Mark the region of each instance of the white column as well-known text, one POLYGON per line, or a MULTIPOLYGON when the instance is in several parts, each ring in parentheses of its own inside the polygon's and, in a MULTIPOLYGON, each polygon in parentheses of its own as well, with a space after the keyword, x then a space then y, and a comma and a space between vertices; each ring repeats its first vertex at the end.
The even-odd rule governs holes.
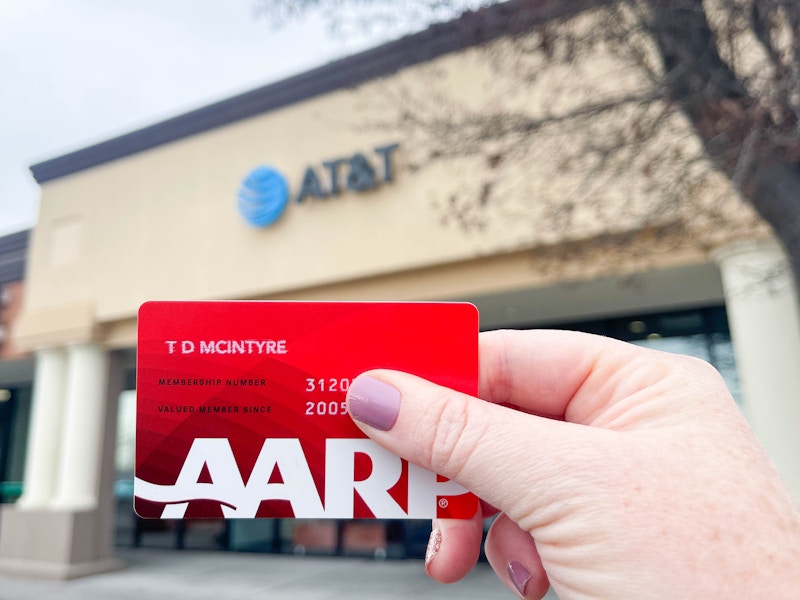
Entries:
POLYGON ((51 507, 58 509, 77 510, 88 510, 97 507, 102 430, 104 425, 105 395, 107 372, 107 357, 103 348, 91 342, 69 346, 67 350, 67 374, 64 427, 56 495, 51 507))
POLYGON ((47 507, 55 492, 59 463, 58 457, 60 450, 62 417, 63 411, 66 355, 61 349, 44 349, 36 352, 36 367, 33 385, 32 412, 28 435, 23 494, 16 505, 23 509, 37 509, 47 507))
POLYGON ((800 312, 797 295, 784 251, 775 240, 758 240, 733 243, 714 252, 714 257, 720 266, 731 333, 743 395, 744 412, 793 495, 796 502, 800 504, 800 380, 800 312))

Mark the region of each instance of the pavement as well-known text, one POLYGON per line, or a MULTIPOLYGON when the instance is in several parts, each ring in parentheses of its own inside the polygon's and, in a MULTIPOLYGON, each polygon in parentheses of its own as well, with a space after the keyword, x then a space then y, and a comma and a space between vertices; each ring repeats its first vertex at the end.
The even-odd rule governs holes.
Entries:
MULTIPOLYGON (((304 600, 339 598, 350 600, 417 599, 509 600, 515 597, 498 579, 487 563, 480 563, 462 581, 448 585, 439 584, 426 576, 421 560, 381 560, 344 557, 322 557, 207 551, 180 551, 145 548, 117 548, 116 553, 128 566, 121 570, 68 581, 38 580, 0 575, 0 600, 92 600, 101 599, 124 600, 212 600, 241 600, 254 598, 304 600)), ((546 599, 558 600, 551 591, 546 599)))

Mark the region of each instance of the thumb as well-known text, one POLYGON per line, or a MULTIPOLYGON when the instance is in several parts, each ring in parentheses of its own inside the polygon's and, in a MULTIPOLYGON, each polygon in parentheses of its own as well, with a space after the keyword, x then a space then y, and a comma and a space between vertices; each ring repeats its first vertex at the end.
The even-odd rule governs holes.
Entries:
POLYGON ((564 428, 578 428, 587 433, 592 428, 546 419, 487 402, 405 373, 378 369, 361 375, 351 385, 347 395, 349 414, 366 434, 383 447, 415 464, 454 480, 497 508, 513 516, 518 511, 533 508, 520 506, 521 494, 542 500, 554 492, 553 485, 566 474, 563 463, 581 455, 586 456, 586 438, 564 428), (576 452, 576 444, 583 446, 584 452, 576 452), (530 494, 541 487, 541 494, 530 494))

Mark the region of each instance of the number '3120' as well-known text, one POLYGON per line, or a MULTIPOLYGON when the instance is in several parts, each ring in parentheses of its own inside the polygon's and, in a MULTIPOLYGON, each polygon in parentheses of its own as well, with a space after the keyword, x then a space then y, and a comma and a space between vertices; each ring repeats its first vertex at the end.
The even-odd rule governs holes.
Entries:
POLYGON ((306 378, 306 385, 305 392, 346 392, 349 388, 351 380, 346 378, 321 378, 317 379, 313 378, 306 378))

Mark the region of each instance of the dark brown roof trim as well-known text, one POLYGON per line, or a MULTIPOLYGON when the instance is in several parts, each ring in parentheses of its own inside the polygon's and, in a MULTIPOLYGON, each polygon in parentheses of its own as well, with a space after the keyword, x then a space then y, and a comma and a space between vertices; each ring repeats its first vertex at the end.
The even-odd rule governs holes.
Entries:
POLYGON ((467 13, 455 20, 433 26, 423 31, 289 78, 68 154, 33 165, 30 169, 37 182, 42 183, 225 125, 343 88, 352 87, 373 79, 389 75, 405 67, 429 61, 443 55, 495 39, 505 34, 522 32, 539 23, 572 15, 596 3, 591 0, 513 0, 489 8, 467 13))

